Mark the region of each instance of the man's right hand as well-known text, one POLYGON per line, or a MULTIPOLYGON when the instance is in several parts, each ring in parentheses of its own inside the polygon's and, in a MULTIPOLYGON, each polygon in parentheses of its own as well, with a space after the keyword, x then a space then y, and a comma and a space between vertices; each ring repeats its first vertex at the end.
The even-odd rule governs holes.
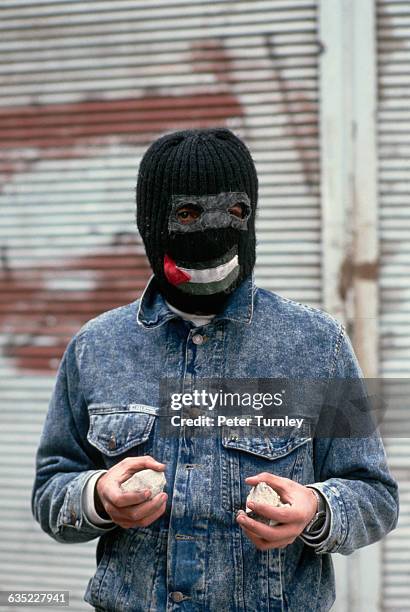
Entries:
POLYGON ((97 480, 95 490, 98 501, 101 505, 113 522, 124 528, 137 527, 147 527, 161 516, 165 512, 167 498, 167 494, 163 492, 150 499, 150 490, 135 492, 122 492, 120 485, 135 473, 144 469, 152 469, 158 471, 164 471, 166 465, 158 462, 150 456, 141 457, 128 457, 111 468, 97 480))

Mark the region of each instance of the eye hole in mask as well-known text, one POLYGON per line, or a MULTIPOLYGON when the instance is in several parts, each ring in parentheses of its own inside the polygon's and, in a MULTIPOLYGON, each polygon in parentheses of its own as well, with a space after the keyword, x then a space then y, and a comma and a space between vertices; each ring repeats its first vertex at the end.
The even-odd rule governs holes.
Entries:
MULTIPOLYGON (((189 203, 182 206, 176 210, 175 215, 176 219, 182 224, 184 225, 192 223, 198 219, 203 212, 203 208, 197 204, 189 203)), ((243 202, 238 202, 229 207, 228 212, 233 216, 242 219, 246 216, 248 212, 248 208, 243 202)))
POLYGON ((195 204, 189 203, 182 206, 176 210, 175 215, 177 220, 182 224, 188 224, 193 222, 199 218, 203 211, 202 207, 195 204))
POLYGON ((242 219, 248 214, 248 210, 247 206, 243 203, 241 202, 237 202, 227 210, 232 215, 242 219))

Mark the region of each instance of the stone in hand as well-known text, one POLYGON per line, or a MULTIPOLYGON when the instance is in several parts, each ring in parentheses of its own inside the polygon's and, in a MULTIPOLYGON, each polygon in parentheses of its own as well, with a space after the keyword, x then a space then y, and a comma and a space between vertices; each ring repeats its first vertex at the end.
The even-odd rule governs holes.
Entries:
POLYGON ((268 525, 273 526, 278 524, 278 521, 264 517, 259 515, 248 507, 248 502, 261 503, 271 505, 275 507, 281 507, 290 506, 290 504, 282 502, 277 492, 265 482, 260 482, 251 489, 246 501, 246 512, 249 517, 268 525))
POLYGON ((162 492, 166 484, 166 480, 164 472, 150 469, 144 469, 134 474, 127 480, 120 484, 122 491, 138 491, 146 489, 150 489, 151 493, 150 500, 159 493, 162 492))

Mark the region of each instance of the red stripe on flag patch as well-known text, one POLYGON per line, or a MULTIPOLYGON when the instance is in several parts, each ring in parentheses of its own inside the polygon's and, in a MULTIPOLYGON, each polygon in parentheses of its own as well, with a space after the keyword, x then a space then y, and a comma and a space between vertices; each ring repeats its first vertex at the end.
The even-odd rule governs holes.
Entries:
POLYGON ((177 267, 175 262, 169 255, 165 254, 164 261, 164 272, 167 279, 170 283, 174 285, 178 285, 189 281, 192 278, 189 274, 177 267))

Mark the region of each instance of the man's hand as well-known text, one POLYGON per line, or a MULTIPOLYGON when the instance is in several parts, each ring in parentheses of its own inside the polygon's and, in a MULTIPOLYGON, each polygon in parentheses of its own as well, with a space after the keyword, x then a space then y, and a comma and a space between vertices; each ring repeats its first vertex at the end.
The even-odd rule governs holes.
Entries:
POLYGON ((261 473, 244 480, 247 484, 254 486, 260 482, 265 482, 278 492, 282 501, 290 503, 291 507, 282 507, 276 508, 266 504, 251 503, 247 505, 255 512, 264 517, 278 521, 280 524, 272 527, 257 521, 247 516, 245 512, 241 510, 237 515, 237 520, 244 532, 260 551, 275 548, 283 548, 294 541, 317 512, 317 500, 312 490, 292 480, 267 473, 261 473))
POLYGON ((119 485, 129 478, 136 472, 149 468, 158 471, 164 471, 166 465, 158 462, 150 456, 141 457, 128 457, 114 466, 99 478, 96 484, 96 491, 100 502, 106 512, 113 522, 124 528, 136 527, 146 527, 159 518, 165 511, 167 498, 167 494, 163 492, 150 499, 150 489, 138 492, 123 492, 119 485))

